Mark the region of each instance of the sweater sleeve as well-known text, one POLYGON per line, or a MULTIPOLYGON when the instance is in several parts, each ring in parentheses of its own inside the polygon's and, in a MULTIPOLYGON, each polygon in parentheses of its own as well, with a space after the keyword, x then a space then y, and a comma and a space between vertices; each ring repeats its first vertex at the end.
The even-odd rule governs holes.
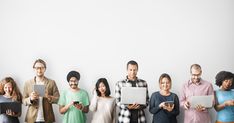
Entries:
POLYGON ((149 108, 150 113, 155 114, 156 114, 162 109, 158 107, 160 106, 159 105, 160 103, 158 99, 157 100, 157 96, 154 92, 154 95, 153 93, 150 99, 150 103, 149 108))
POLYGON ((94 92, 93 97, 91 101, 91 103, 89 107, 90 110, 94 112, 97 110, 98 97, 97 96, 96 92, 94 92))

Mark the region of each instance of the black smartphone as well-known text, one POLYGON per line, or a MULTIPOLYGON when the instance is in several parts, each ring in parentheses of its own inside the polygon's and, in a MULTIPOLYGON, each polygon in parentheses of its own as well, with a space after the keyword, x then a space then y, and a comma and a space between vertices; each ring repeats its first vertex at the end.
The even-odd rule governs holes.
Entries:
POLYGON ((73 104, 79 104, 79 101, 74 101, 73 104))

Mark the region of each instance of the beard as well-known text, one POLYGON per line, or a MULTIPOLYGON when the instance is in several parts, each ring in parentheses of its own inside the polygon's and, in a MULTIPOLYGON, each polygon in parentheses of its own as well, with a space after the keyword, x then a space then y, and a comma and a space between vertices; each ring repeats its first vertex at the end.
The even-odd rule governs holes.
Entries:
POLYGON ((76 89, 78 86, 78 84, 69 84, 72 89, 76 89))

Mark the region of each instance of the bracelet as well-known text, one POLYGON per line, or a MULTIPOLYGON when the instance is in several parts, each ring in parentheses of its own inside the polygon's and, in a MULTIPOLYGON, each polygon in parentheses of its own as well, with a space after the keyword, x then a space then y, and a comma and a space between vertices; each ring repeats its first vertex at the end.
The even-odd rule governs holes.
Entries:
POLYGON ((224 102, 224 109, 227 105, 226 102, 225 104, 224 102))
POLYGON ((82 104, 81 112, 82 110, 83 112, 84 107, 82 104))

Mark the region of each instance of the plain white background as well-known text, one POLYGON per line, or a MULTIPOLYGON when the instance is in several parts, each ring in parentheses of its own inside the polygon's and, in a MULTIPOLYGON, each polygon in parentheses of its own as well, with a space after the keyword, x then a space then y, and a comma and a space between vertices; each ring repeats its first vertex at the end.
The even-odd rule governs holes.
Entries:
MULTIPOLYGON (((78 70, 81 74, 80 87, 86 89, 89 93, 91 99, 91 92, 97 79, 101 77, 106 77, 109 81, 113 97, 115 82, 126 77, 126 63, 130 60, 136 60, 139 64, 139 71, 138 76, 148 82, 150 95, 154 92, 159 90, 158 81, 159 75, 165 72, 171 75, 173 82, 172 91, 179 95, 182 84, 189 79, 189 68, 191 64, 196 63, 200 64, 203 69, 203 78, 213 83, 215 89, 217 88, 214 83, 216 73, 222 70, 234 71, 233 55, 234 25, 234 0, 198 0, 194 1, 186 0, 146 0, 142 1, 138 0, 102 0, 92 1, 88 0, 64 1, 57 0, 45 1, 46 0, 34 1, 30 0, 26 1, 2 0, 0 4, 0 77, 12 76, 17 82, 22 92, 24 82, 34 76, 32 65, 37 58, 43 58, 47 63, 48 67, 46 72, 46 76, 55 80, 60 91, 69 88, 66 78, 67 73, 71 70, 78 70)), ((58 111, 58 106, 56 104, 54 108, 57 123, 61 123, 61 116, 58 111)), ((24 122, 26 107, 23 107, 23 112, 20 121, 24 122)), ((151 122, 152 117, 147 108, 147 119, 151 122)), ((212 109, 210 112, 214 122, 216 112, 212 109)), ((179 122, 183 121, 183 110, 178 117, 179 122)), ((88 123, 93 114, 87 113, 88 123)))

